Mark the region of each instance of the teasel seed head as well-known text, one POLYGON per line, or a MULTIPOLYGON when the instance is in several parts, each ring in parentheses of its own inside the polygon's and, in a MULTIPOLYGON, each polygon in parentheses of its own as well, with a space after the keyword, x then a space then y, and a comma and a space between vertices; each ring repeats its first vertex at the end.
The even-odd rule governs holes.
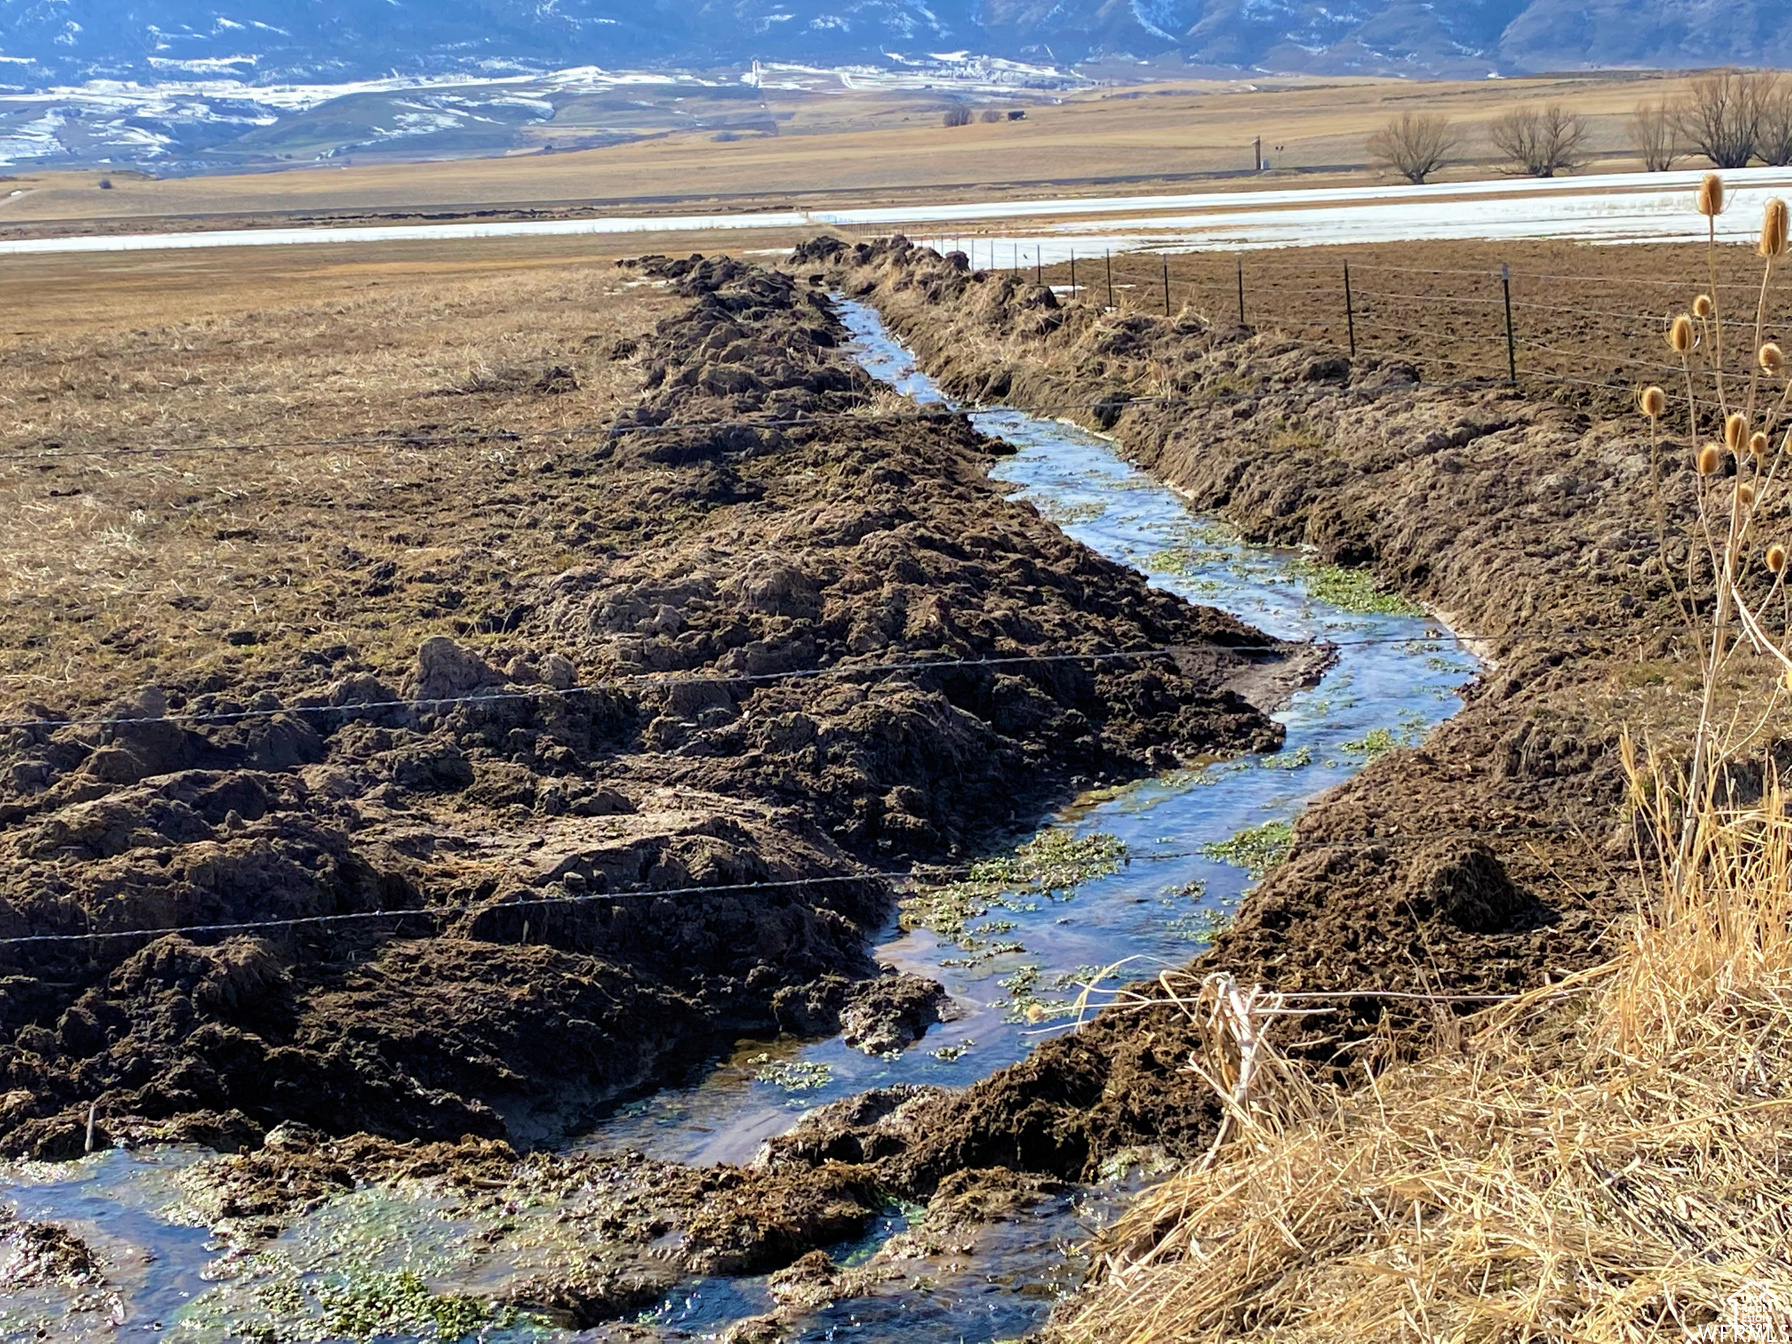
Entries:
POLYGON ((1668 343, 1675 353, 1684 355, 1690 351, 1694 342, 1694 331, 1692 319, 1689 315, 1682 313, 1674 318, 1668 329, 1666 338, 1668 343))
POLYGON ((1697 207, 1700 214, 1712 218, 1722 213, 1724 206, 1724 182, 1718 173, 1712 172, 1705 175, 1698 190, 1697 207))
POLYGON ((1766 554, 1766 564, 1770 571, 1777 576, 1782 575, 1786 567, 1787 553, 1783 545, 1775 544, 1768 547, 1766 554))
POLYGON ((1752 508, 1755 498, 1755 491, 1752 484, 1744 482, 1737 485, 1737 498, 1741 507, 1745 509, 1752 508))
POLYGON ((1765 461, 1769 452, 1769 438, 1765 432, 1757 431, 1749 439, 1749 451, 1758 459, 1765 461))
POLYGON ((1721 466, 1722 451, 1719 445, 1711 442, 1700 449, 1697 459, 1697 469, 1700 476, 1708 477, 1716 474, 1721 466))
POLYGON ((1772 259, 1786 254, 1788 241, 1788 209, 1785 201, 1774 197, 1766 204, 1761 232, 1758 242, 1758 252, 1761 257, 1772 259))
POLYGON ((1644 415, 1652 419, 1659 419, 1665 413, 1665 393, 1661 387, 1652 385, 1641 390, 1638 396, 1638 407, 1644 415))
POLYGON ((1711 296, 1707 294, 1696 295, 1693 305, 1693 314, 1700 319, 1710 319, 1715 309, 1714 302, 1711 296))
POLYGON ((1748 437, 1747 418, 1740 412, 1732 412, 1726 419, 1724 427, 1724 438, 1726 446, 1739 454, 1748 437))
POLYGON ((1775 342, 1767 342, 1762 345, 1758 353, 1758 360, 1762 369, 1772 374, 1777 374, 1781 372, 1784 366, 1784 356, 1780 347, 1775 342))

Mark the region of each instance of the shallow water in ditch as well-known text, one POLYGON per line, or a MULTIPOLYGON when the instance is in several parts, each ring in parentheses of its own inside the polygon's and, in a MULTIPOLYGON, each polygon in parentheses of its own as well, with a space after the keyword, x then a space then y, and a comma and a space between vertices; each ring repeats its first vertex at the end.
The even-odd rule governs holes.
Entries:
MULTIPOLYGON (((1177 772, 1082 800, 1050 824, 1074 837, 1112 836, 1125 847, 1116 871, 1061 894, 1027 896, 970 923, 965 943, 921 928, 892 934, 878 957, 944 983, 958 1015, 895 1056, 865 1056, 838 1041, 746 1041, 691 1086, 668 1089, 617 1112, 580 1145, 693 1162, 742 1161, 812 1108, 875 1087, 902 1082, 961 1087, 1025 1056, 1043 1031, 1064 1030, 1063 1012, 1093 971, 1125 962, 1127 977, 1186 960, 1255 880, 1248 871, 1204 850, 1245 830, 1291 819, 1313 796, 1353 776, 1376 751, 1417 739, 1460 707, 1457 691, 1475 672, 1475 660, 1436 620, 1383 608, 1367 590, 1316 570, 1295 553, 1245 545, 1191 512, 1174 492, 1121 461, 1108 441, 1075 427, 1000 408, 972 413, 976 425, 1019 449, 993 472, 1081 543, 1146 572, 1157 586, 1232 612, 1275 637, 1333 643, 1337 659, 1318 686, 1296 692, 1277 717, 1288 727, 1284 750, 1177 772)), ((214 1280, 226 1276, 201 1229, 180 1225, 175 1173, 198 1154, 168 1153, 105 1153, 69 1166, 0 1168, 0 1198, 24 1216, 68 1223, 118 1266, 110 1277, 119 1302, 84 1314, 90 1325, 68 1330, 55 1292, 0 1302, 0 1338, 218 1339, 214 1280)), ((1039 1325, 1078 1269, 1068 1247, 1112 1209, 1116 1189, 1070 1192, 1011 1223, 985 1229, 956 1257, 909 1267, 882 1291, 823 1310, 798 1339, 883 1342, 924 1338, 978 1343, 1018 1336, 1039 1325)), ((275 1243, 297 1277, 326 1276, 350 1253, 360 1274, 414 1271, 440 1289, 493 1287, 457 1244, 452 1216, 371 1193, 370 1202, 313 1214, 275 1243)), ((694 1284, 647 1316, 670 1338, 703 1337, 770 1304, 763 1279, 694 1284)), ((871 373, 921 402, 945 400, 867 307, 841 303, 857 356, 871 373)), ((906 1225, 894 1208, 861 1243, 835 1251, 851 1264, 906 1225)), ((490 1341, 541 1337, 542 1331, 486 1329, 490 1341)))

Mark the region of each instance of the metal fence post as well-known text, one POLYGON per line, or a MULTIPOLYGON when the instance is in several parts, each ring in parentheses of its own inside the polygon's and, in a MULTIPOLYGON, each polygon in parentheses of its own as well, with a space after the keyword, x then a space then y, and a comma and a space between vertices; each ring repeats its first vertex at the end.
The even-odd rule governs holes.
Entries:
POLYGON ((1107 309, 1112 309, 1114 305, 1113 287, 1111 261, 1111 250, 1104 248, 1104 260, 1106 269, 1107 309))
POLYGON ((1242 257, 1237 258, 1237 286, 1238 322, 1241 327, 1246 325, 1245 295, 1242 265, 1242 257))
POLYGON ((1170 316, 1171 311, 1170 286, 1167 259, 1164 259, 1163 265, 1164 306, 1165 316, 1170 316))
POLYGON ((1501 269, 1506 329, 1506 339, 1508 351, 1509 379, 1512 386, 1516 387, 1515 343, 1510 288, 1510 278, 1509 265, 1503 264, 1501 269))
POLYGON ((1344 290, 1346 302, 1348 338, 1350 353, 1353 359, 1356 354, 1356 343, 1354 329, 1354 316, 1349 264, 1346 259, 1343 266, 1344 290))

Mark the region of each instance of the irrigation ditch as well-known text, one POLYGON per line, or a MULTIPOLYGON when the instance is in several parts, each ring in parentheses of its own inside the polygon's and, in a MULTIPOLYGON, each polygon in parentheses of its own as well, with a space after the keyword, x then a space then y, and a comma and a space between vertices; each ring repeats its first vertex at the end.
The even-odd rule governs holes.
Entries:
POLYGON ((1189 957, 1288 990, 1362 991, 1313 1025, 1304 1053, 1349 1069, 1425 1039, 1438 1009, 1379 994, 1502 993, 1590 964, 1625 898, 1611 820, 1616 714, 1650 713, 1660 681, 1623 673, 1671 653, 1666 581, 1651 586, 1636 444, 1502 391, 1427 390, 1410 367, 1199 320, 1066 309, 1049 289, 906 245, 801 248, 792 278, 725 263, 648 263, 690 301, 641 358, 646 393, 608 449, 557 471, 608 470, 629 502, 679 515, 660 556, 584 567, 517 622, 514 660, 434 644, 401 685, 262 688, 292 761, 237 724, 181 726, 142 703, 108 728, 13 729, 12 758, 46 762, 47 782, 5 819, 17 850, 5 932, 85 935, 98 909, 119 928, 402 908, 410 919, 376 932, 153 940, 9 964, 7 1077, 8 1331, 65 1319, 106 1338, 684 1338, 1009 1338, 1041 1327, 1113 1203, 1211 1137, 1218 1108, 1185 1067, 1193 1037, 1168 1009, 1066 1027, 1081 982, 1189 957), (980 408, 921 420, 784 428, 804 415, 886 404, 870 376, 908 397, 980 408), (198 850, 284 875, 278 903, 227 907, 246 870, 194 878, 198 850), (662 687, 600 698, 549 684, 548 648, 580 673, 662 676, 662 687), (1475 663, 1426 607, 1475 634, 1489 670, 1461 695, 1475 663), (894 892, 878 874, 930 864, 934 879, 894 892), (1129 398, 1154 383, 1196 404, 1154 407, 1129 398), (88 1108, 99 1110, 102 1153, 78 1156, 88 1108), (60 885, 36 907, 11 895, 49 873, 60 885), (1079 427, 1026 410, 1085 405, 1079 427), (656 887, 718 893, 631 905, 656 887), (480 868, 444 885, 441 853, 480 868))

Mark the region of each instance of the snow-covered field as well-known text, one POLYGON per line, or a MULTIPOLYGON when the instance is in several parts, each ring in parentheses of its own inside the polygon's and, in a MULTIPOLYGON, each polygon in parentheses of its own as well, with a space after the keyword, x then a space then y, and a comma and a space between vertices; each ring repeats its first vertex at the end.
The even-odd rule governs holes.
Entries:
MULTIPOLYGON (((1043 258, 1047 263, 1109 249, 1224 250, 1436 239, 1566 238, 1602 243, 1680 241, 1703 236, 1689 231, 1688 195, 1702 175, 1697 171, 1554 179, 1180 195, 1000 201, 853 209, 669 216, 623 215, 564 221, 507 221, 389 226, 266 229, 0 241, 0 255, 598 235, 702 233, 736 230, 800 230, 825 227, 901 230, 943 249, 958 245, 997 266, 1043 258)), ((1720 221, 1719 237, 1741 239, 1754 235, 1766 199, 1792 189, 1792 168, 1757 168, 1726 173, 1732 204, 1720 221)))

